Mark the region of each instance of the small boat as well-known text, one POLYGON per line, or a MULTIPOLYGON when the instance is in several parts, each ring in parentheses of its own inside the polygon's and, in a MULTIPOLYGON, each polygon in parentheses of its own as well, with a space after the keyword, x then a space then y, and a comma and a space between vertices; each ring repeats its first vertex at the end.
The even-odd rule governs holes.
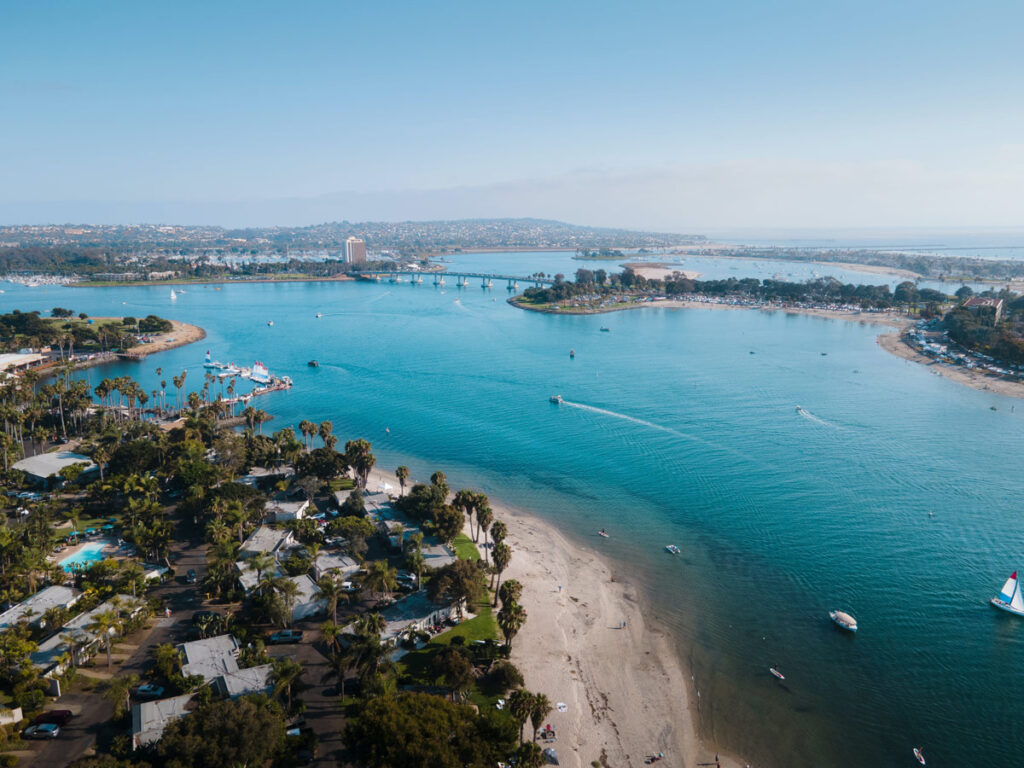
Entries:
POLYGON ((555 404, 562 404, 563 400, 562 396, 560 395, 554 395, 549 398, 549 402, 555 404))
POLYGON ((858 626, 856 619, 851 615, 845 612, 837 610, 833 610, 829 612, 830 619, 838 626, 851 632, 857 632, 858 626))
POLYGON ((170 298, 171 300, 175 300, 177 299, 177 295, 173 287, 170 291, 170 298))
POLYGON ((680 550, 675 544, 669 544, 671 545, 666 545, 665 550, 669 553, 675 555, 680 555, 680 550))
POLYGON ((796 408, 796 412, 801 414, 805 413, 805 411, 801 406, 797 405, 796 408))
POLYGON ((267 322, 268 327, 269 326, 273 326, 274 324, 275 323, 271 320, 267 322))
POLYGON ((600 330, 602 332, 610 332, 610 328, 606 327, 601 327, 600 330))
POLYGON ((306 364, 310 367, 314 368, 318 368, 320 364, 317 360, 311 360, 306 364))
POLYGON ((602 529, 598 532, 601 537, 605 538, 609 538, 609 534, 604 530, 606 529, 602 529))
POLYGON ((777 665, 769 668, 770 673, 775 677, 780 680, 785 680, 785 676, 777 669, 777 665))
POLYGON ((1020 616, 1024 616, 1024 599, 1017 576, 1017 571, 1014 571, 1006 582, 997 596, 991 598, 990 603, 995 607, 1020 616))
POLYGON ((575 353, 574 349, 571 349, 569 355, 571 359, 574 359, 575 357, 575 353))
POLYGON ((320 318, 322 317, 322 313, 318 312, 317 314, 316 312, 316 318, 320 318))
POLYGON ((921 765, 927 765, 921 748, 914 748, 913 751, 915 757, 921 765))

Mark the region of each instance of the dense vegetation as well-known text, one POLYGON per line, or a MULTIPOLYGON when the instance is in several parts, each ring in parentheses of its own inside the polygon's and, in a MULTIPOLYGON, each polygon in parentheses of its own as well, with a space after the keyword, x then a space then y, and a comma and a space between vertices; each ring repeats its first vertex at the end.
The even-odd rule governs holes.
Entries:
POLYGON ((76 317, 71 309, 57 307, 52 310, 52 318, 43 318, 38 311, 24 312, 17 310, 0 315, 0 351, 15 351, 22 348, 36 349, 47 346, 68 350, 69 357, 76 349, 81 352, 109 351, 136 346, 136 334, 160 333, 169 331, 173 328, 169 320, 152 315, 139 319, 132 317, 90 320, 83 312, 76 317))

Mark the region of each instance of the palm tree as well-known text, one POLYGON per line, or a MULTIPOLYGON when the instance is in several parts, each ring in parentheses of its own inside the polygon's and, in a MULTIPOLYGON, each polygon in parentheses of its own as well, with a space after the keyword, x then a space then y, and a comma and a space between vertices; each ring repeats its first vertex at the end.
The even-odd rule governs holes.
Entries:
POLYGON ((347 442, 345 448, 344 457, 346 462, 353 470, 361 488, 366 488, 369 472, 375 464, 376 460, 371 451, 371 444, 363 438, 347 442))
POLYGON ((508 700, 508 709, 509 713, 515 722, 518 723, 520 729, 519 734, 521 743, 523 736, 523 728, 527 719, 529 718, 533 703, 533 695, 525 689, 520 688, 512 691, 508 700))
POLYGON ((501 574, 507 567, 511 558, 511 548, 502 541, 495 544, 493 551, 494 569, 497 576, 497 587, 494 600, 494 606, 497 606, 498 598, 498 591, 500 591, 501 579, 501 574))
POLYGON ((538 693, 533 695, 532 705, 530 711, 530 718, 534 731, 534 740, 536 742, 537 732, 544 720, 552 710, 552 706, 546 695, 542 693, 538 693))
POLYGON ((336 625, 337 621, 337 607, 340 600, 347 600, 348 595, 343 589, 333 573, 327 573, 322 576, 317 583, 321 597, 327 601, 327 607, 332 616, 332 620, 336 625))
POLYGON ((297 661, 287 658, 275 658, 272 662, 273 667, 272 676, 274 684, 274 694, 279 695, 282 691, 286 694, 287 710, 291 710, 292 700, 292 688, 298 681, 303 671, 302 665, 297 661))
POLYGON ((112 610, 107 610, 96 615, 93 621, 89 624, 88 629, 95 634, 101 635, 104 641, 107 660, 107 667, 111 667, 111 635, 119 629, 121 623, 118 614, 112 610))
POLYGON ((516 602, 512 601, 504 604, 498 614, 497 622, 505 637, 505 646, 511 651, 512 641, 527 619, 527 613, 523 607, 516 602))
POLYGON ((60 639, 68 648, 68 659, 71 667, 76 668, 78 663, 77 651, 78 649, 78 636, 75 629, 60 635, 60 639))
POLYGON ((482 531, 484 535, 483 547, 485 556, 485 565, 489 565, 489 556, 487 544, 488 536, 488 532, 494 520, 494 515, 489 505, 484 506, 479 506, 476 511, 478 530, 482 531))
POLYGON ((299 425, 300 432, 302 433, 304 440, 304 445, 307 451, 311 450, 313 436, 317 434, 317 427, 311 420, 302 420, 299 425))
POLYGON ((510 603, 518 602, 522 594, 523 587, 521 583, 514 579, 509 579, 499 588, 499 594, 502 605, 510 603))
POLYGON ((325 447, 327 446, 327 438, 332 434, 333 426, 332 421, 326 420, 321 422, 318 429, 318 433, 324 443, 325 447))
POLYGON ((276 561, 271 554, 261 552, 253 556, 246 561, 246 568, 256 572, 257 576, 257 587, 263 582, 263 573, 271 570, 276 565, 276 561))
POLYGON ((321 635, 331 649, 338 650, 338 639, 342 632, 342 628, 332 621, 325 621, 320 626, 321 635))
POLYGON ((397 588, 397 569, 390 567, 386 560, 378 560, 370 563, 367 575, 364 580, 364 586, 370 589, 381 597, 388 597, 393 590, 397 588))
POLYGON ((452 500, 452 505, 462 511, 463 515, 468 516, 471 532, 473 531, 473 514, 475 506, 476 494, 473 490, 462 489, 456 492, 452 500))
POLYGON ((408 467, 402 465, 396 468, 395 474, 400 484, 401 494, 404 496, 404 492, 406 481, 409 476, 409 471, 408 467))
POLYGON ((298 585, 290 579, 286 578, 276 580, 274 584, 274 589, 278 594, 283 602, 284 608, 284 614, 282 618, 282 624, 286 627, 290 624, 292 616, 292 612, 299 589, 298 585))
POLYGON ((128 713, 130 704, 129 699, 131 691, 140 681, 139 675, 135 674, 124 676, 116 677, 109 680, 104 689, 102 696, 114 704, 113 720, 120 720, 128 713))

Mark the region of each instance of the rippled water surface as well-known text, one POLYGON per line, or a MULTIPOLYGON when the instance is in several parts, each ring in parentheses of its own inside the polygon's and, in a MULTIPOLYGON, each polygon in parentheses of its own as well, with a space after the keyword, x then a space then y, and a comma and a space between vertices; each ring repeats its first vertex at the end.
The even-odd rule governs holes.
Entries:
MULTIPOLYGON (((276 415, 272 429, 304 419, 331 419, 340 437, 366 436, 385 469, 406 462, 417 479, 442 468, 456 486, 476 484, 494 496, 552 519, 589 547, 606 551, 648 592, 658 618, 673 630, 695 673, 704 730, 761 766, 909 766, 919 744, 935 766, 1016 766, 1024 752, 1023 621, 990 608, 986 601, 1024 559, 1021 516, 1024 409, 1010 410, 1015 401, 962 387, 884 352, 875 343, 879 327, 776 313, 699 310, 646 310, 591 317, 559 317, 518 311, 505 303, 506 291, 403 284, 297 283, 191 287, 172 305, 166 288, 28 289, 7 285, 0 307, 28 310, 64 306, 95 315, 155 313, 199 324, 208 330, 208 340, 143 361, 88 370, 91 381, 125 372, 154 389, 158 364, 166 377, 188 367, 190 384, 201 384, 203 352, 244 365, 258 359, 296 381, 295 389, 261 398, 256 404, 276 415), (826 611, 839 607, 854 613, 862 628, 854 638, 831 627, 826 611), (782 685, 767 674, 769 665, 779 664, 787 679, 782 685), (680 558, 663 553, 667 542, 681 546, 680 558), (557 392, 568 401, 560 407, 547 402, 557 392), (607 541, 593 535, 602 526, 613 534, 607 541)), ((502 271, 526 263, 517 255, 489 261, 502 271)), ((563 272, 567 255, 530 257, 563 272)))

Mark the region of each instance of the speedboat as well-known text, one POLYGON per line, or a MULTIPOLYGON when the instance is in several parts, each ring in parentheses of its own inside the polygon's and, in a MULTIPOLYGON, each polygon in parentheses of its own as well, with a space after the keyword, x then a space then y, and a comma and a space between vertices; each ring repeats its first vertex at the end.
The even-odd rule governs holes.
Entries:
POLYGON ((838 626, 851 632, 856 632, 858 628, 857 620, 851 615, 845 612, 837 610, 833 610, 829 612, 830 619, 838 626))
POLYGON ((913 751, 914 755, 918 761, 922 765, 927 765, 921 748, 914 748, 913 751))
POLYGON ((801 406, 797 405, 796 408, 796 412, 801 414, 805 412, 803 408, 801 406))
POLYGON ((990 604, 997 608, 1014 614, 1020 616, 1024 616, 1024 597, 1022 594, 1016 571, 1014 571, 1004 585, 999 594, 990 600, 990 604))
POLYGON ((574 358, 575 357, 575 353, 574 349, 571 349, 569 354, 570 358, 574 358))
POLYGON ((602 332, 610 332, 610 328, 606 327, 601 327, 600 330, 602 332))
POLYGON ((669 553, 675 555, 680 555, 680 550, 675 544, 669 544, 671 545, 666 545, 665 550, 669 553))
POLYGON ((322 313, 318 312, 317 314, 316 312, 316 318, 320 318, 322 317, 322 313))
POLYGON ((785 676, 775 667, 770 667, 769 672, 775 677, 780 680, 785 680, 785 676))
POLYGON ((316 360, 311 360, 306 364, 310 367, 315 368, 319 367, 319 362, 316 360))
POLYGON ((273 326, 274 324, 275 323, 271 320, 267 322, 268 327, 269 326, 273 326))
POLYGON ((563 400, 562 396, 560 395, 554 395, 549 398, 549 402, 556 404, 562 404, 563 400))

